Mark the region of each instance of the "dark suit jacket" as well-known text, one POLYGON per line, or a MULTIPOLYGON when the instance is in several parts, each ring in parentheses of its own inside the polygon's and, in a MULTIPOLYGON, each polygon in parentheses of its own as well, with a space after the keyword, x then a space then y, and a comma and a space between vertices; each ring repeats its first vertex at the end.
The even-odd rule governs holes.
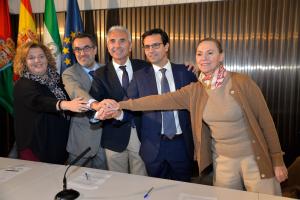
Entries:
MULTIPOLYGON (((56 110, 56 106, 57 100, 53 93, 49 90, 47 86, 39 84, 38 82, 24 78, 20 78, 15 85, 14 90, 15 133, 18 150, 23 150, 27 148, 30 148, 40 161, 59 164, 63 164, 67 158, 66 144, 67 144, 69 129, 69 121, 61 113, 56 110)), ((67 95, 61 82, 59 85, 66 95, 67 95)))
MULTIPOLYGON (((139 129, 141 145, 140 152, 141 156, 145 162, 152 162, 156 158, 160 148, 161 136, 162 120, 160 111, 148 111, 142 113, 141 120, 141 124, 139 129)), ((137 98, 152 95, 158 94, 157 86, 153 67, 148 67, 134 73, 133 79, 127 91, 128 98, 137 98)), ((186 149, 191 160, 193 159, 194 147, 190 118, 189 113, 186 109, 178 111, 179 122, 183 133, 186 149)), ((193 82, 197 81, 196 76, 191 72, 187 70, 186 66, 171 63, 172 69, 176 90, 193 82)), ((123 122, 130 118, 126 111, 123 122)), ((177 156, 175 155, 169 155, 172 156, 177 156)))
MULTIPOLYGON (((91 88, 90 93, 92 97, 98 101, 105 99, 113 99, 117 101, 121 101, 126 96, 126 92, 122 87, 112 63, 112 61, 106 65, 102 67, 95 71, 95 76, 91 88)), ((125 150, 128 144, 130 136, 131 130, 131 122, 129 121, 122 123, 116 123, 116 120, 112 119, 103 121, 103 129, 101 143, 102 147, 112 150, 112 151, 121 152, 125 150)), ((131 60, 132 67, 134 72, 139 70, 150 65, 146 62, 141 60, 137 60, 133 59, 135 60, 131 60)), ((137 127, 139 123, 136 120, 137 127)))

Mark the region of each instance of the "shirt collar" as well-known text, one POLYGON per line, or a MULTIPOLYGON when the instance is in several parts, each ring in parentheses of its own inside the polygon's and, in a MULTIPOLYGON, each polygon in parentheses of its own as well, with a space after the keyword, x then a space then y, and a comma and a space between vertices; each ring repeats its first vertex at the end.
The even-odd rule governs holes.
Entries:
MULTIPOLYGON (((164 68, 168 70, 166 71, 172 70, 171 64, 169 60, 168 61, 163 67, 164 68)), ((155 73, 159 72, 159 71, 161 68, 162 67, 152 64, 153 68, 155 72, 155 73)))
POLYGON ((132 66, 131 65, 130 60, 128 57, 126 61, 123 65, 121 65, 117 63, 113 60, 112 59, 112 63, 116 71, 118 70, 122 70, 118 67, 126 65, 126 67, 132 66))
POLYGON ((94 71, 98 69, 100 67, 97 62, 94 62, 93 66, 89 68, 85 67, 82 66, 83 70, 87 73, 91 72, 89 71, 94 71))

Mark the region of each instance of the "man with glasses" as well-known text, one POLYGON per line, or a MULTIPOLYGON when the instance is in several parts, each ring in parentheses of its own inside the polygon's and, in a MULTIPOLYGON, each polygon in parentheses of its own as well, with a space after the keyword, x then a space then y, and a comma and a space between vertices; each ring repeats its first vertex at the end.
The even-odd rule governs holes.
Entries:
MULTIPOLYGON (((190 181, 192 174, 193 155, 194 151, 193 144, 193 140, 189 112, 185 110, 175 111, 161 111, 143 112, 141 119, 141 143, 140 154, 145 163, 147 171, 150 176, 175 180, 184 181, 190 181)), ((186 66, 172 63, 168 60, 169 42, 169 38, 166 32, 160 29, 151 29, 142 35, 143 46, 147 59, 152 65, 152 67, 143 69, 133 74, 134 78, 127 91, 129 98, 137 98, 145 96, 170 92, 174 91, 191 83, 197 81, 195 74, 188 70, 186 66)))
MULTIPOLYGON (((100 101, 110 98, 119 101, 123 99, 126 95, 126 90, 132 78, 134 72, 148 66, 149 64, 141 60, 132 60, 128 58, 131 51, 131 36, 128 30, 121 26, 112 26, 107 33, 107 47, 109 52, 112 57, 112 61, 100 69, 96 70, 90 93, 94 98, 95 100, 100 101)), ((140 175, 146 175, 146 172, 144 164, 139 154, 140 144, 137 133, 137 127, 139 124, 136 119, 132 119, 123 123, 119 123, 118 121, 110 119, 103 121, 103 133, 101 143, 105 149, 107 160, 109 170, 126 173, 130 173, 140 175)), ((91 108, 97 110, 97 102, 91 103, 91 108)))
MULTIPOLYGON (((73 99, 77 97, 82 97, 87 101, 93 98, 89 94, 89 92, 93 78, 93 74, 100 66, 95 60, 95 56, 97 52, 97 43, 95 37, 89 34, 84 33, 80 33, 74 37, 72 41, 72 48, 78 63, 76 63, 63 72, 62 77, 65 88, 70 98, 73 99)), ((91 151, 76 164, 99 169, 107 169, 104 149, 100 145, 102 130, 99 123, 97 124, 90 124, 88 116, 84 113, 75 113, 71 120, 67 150, 69 153, 68 163, 73 160, 88 147, 91 147, 91 151)))

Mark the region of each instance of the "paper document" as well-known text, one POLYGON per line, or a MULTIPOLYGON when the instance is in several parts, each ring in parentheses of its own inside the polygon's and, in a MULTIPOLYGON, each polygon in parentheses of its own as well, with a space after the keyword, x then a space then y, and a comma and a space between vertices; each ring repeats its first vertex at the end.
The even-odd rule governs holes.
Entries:
POLYGON ((110 176, 112 175, 99 172, 91 171, 86 171, 84 172, 78 176, 70 180, 69 185, 73 186, 74 187, 91 190, 96 189, 102 184, 109 178, 112 177, 110 176))
POLYGON ((0 169, 0 183, 3 183, 13 178, 18 175, 23 173, 24 172, 32 168, 30 168, 23 165, 14 165, 16 166, 11 166, 4 168, 0 169))
POLYGON ((219 200, 215 197, 209 197, 197 195, 194 195, 182 193, 180 194, 178 199, 181 200, 219 200))

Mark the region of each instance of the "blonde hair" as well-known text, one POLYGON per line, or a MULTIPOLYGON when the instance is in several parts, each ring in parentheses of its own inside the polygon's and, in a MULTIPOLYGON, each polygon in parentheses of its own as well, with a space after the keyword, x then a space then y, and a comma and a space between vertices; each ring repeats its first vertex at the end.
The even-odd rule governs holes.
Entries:
POLYGON ((38 48, 42 49, 47 59, 48 63, 48 67, 53 68, 51 69, 56 70, 56 63, 54 58, 51 53, 51 52, 48 47, 43 44, 34 42, 27 42, 19 48, 17 50, 13 63, 14 73, 22 77, 25 69, 27 67, 26 64, 26 60, 29 50, 33 48, 38 48))

